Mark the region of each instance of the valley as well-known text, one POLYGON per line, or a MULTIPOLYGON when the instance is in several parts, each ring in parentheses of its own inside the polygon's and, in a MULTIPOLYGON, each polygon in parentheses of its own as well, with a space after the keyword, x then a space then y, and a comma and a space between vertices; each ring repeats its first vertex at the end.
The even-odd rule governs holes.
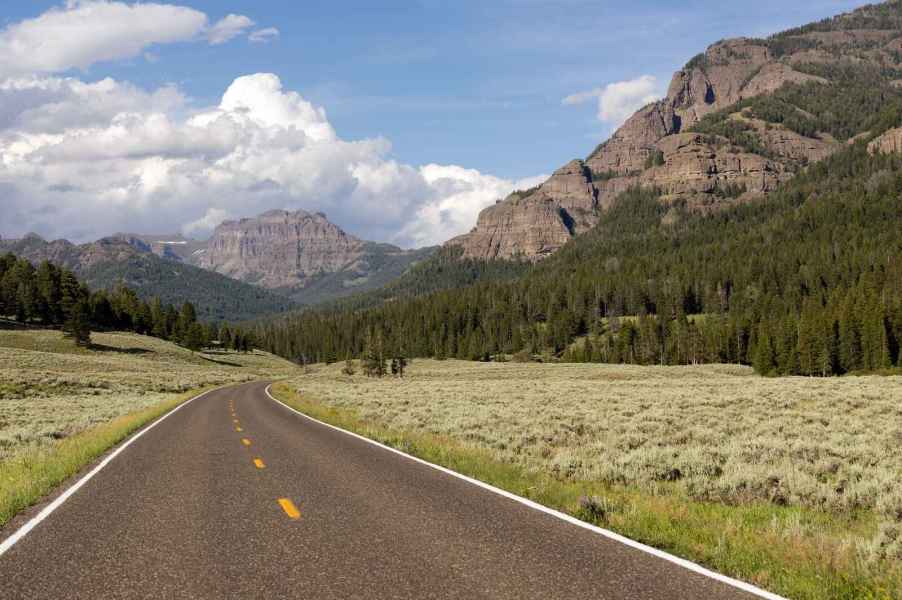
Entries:
POLYGON ((10 14, 0 34, 0 432, 0 597, 53 597, 582 598, 902 600, 902 0, 845 3, 850 12, 829 16, 817 2, 733 14, 723 6, 576 6, 569 12, 538 2, 499 11, 496 5, 412 6, 394 17, 388 5, 306 7, 316 31, 288 5, 214 19, 192 6, 82 0, 27 17, 10 14), (399 95, 388 88, 398 83, 448 87, 432 95, 399 95), (262 70, 234 76, 223 92, 211 84, 236 67, 262 70), (461 151, 481 169, 451 164, 461 151))
POLYGON ((366 378, 358 364, 352 377, 344 373, 345 363, 310 367, 310 372, 275 386, 275 394, 305 413, 611 529, 635 539, 668 550, 792 598, 880 597, 880 590, 901 590, 902 576, 898 561, 897 480, 902 464, 898 440, 902 418, 902 377, 875 377, 765 379, 740 366, 652 367, 622 365, 530 364, 416 360, 402 378, 366 378))

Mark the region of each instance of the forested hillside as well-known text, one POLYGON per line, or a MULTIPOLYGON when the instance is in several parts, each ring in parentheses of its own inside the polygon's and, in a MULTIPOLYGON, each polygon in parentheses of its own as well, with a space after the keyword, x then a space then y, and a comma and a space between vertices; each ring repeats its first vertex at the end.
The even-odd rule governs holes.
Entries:
POLYGON ((194 266, 162 258, 150 252, 138 249, 126 238, 113 237, 86 244, 76 245, 65 240, 47 241, 33 234, 18 240, 0 240, 0 251, 10 252, 36 265, 45 260, 70 270, 94 290, 112 290, 118 285, 126 285, 142 300, 159 299, 164 303, 180 304, 187 301, 195 306, 200 318, 207 321, 243 320, 283 311, 293 307, 291 301, 270 291, 194 266))
POLYGON ((253 345, 248 335, 219 328, 216 323, 203 323, 199 321, 195 307, 190 301, 184 301, 178 305, 162 302, 157 296, 145 302, 132 289, 120 284, 109 290, 93 291, 71 271, 43 260, 36 268, 29 260, 7 253, 0 256, 0 316, 12 319, 20 326, 60 327, 67 336, 73 338, 76 344, 85 346, 91 343, 91 331, 104 330, 129 331, 173 341, 193 350, 198 350, 208 345, 212 340, 218 340, 235 349, 247 350, 253 345))
POLYGON ((258 327, 264 345, 281 355, 312 360, 334 360, 362 353, 369 340, 410 355, 478 359, 517 353, 577 360, 655 364, 734 362, 754 364, 761 373, 823 375, 898 366, 902 333, 902 156, 871 155, 863 141, 804 171, 767 199, 705 214, 659 203, 655 190, 633 189, 620 196, 595 229, 576 239, 516 282, 484 282, 461 289, 441 291, 424 297, 394 301, 370 310, 308 313, 258 327))
POLYGON ((764 374, 827 375, 899 367, 902 338, 902 128, 902 45, 902 2, 894 0, 760 39, 740 38, 715 43, 675 73, 666 97, 641 109, 584 160, 572 160, 538 188, 514 195, 482 212, 474 230, 388 288, 334 307, 257 325, 268 348, 289 357, 328 361, 361 354, 371 345, 410 355, 478 359, 503 358, 667 364, 730 362, 752 364, 764 374), (486 257, 528 258, 537 265, 477 260, 486 257))

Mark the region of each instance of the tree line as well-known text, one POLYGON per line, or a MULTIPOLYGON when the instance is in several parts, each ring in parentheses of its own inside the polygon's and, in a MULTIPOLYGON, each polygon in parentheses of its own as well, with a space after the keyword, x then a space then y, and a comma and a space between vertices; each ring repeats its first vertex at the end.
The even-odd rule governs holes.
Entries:
POLYGON ((723 205, 729 208, 699 213, 677 203, 663 204, 655 190, 633 189, 621 196, 595 229, 578 238, 516 280, 480 280, 461 289, 441 290, 418 297, 399 297, 370 309, 308 311, 257 324, 254 331, 262 346, 285 357, 304 355, 311 361, 336 361, 348 355, 362 356, 368 339, 380 336, 389 353, 405 349, 408 356, 489 360, 517 355, 536 359, 651 364, 690 364, 717 362, 748 363, 764 374, 826 375, 899 366, 902 329, 902 162, 901 156, 870 156, 860 142, 824 161, 810 166, 765 200, 723 205))
POLYGON ((198 321, 194 304, 185 301, 180 307, 170 304, 163 304, 157 297, 145 302, 131 289, 121 283, 108 290, 92 291, 69 270, 44 261, 36 267, 30 262, 11 253, 0 255, 0 316, 6 316, 22 324, 33 324, 49 327, 58 327, 78 345, 87 346, 91 344, 90 331, 106 330, 129 331, 176 342, 194 351, 207 347, 215 340, 223 347, 246 352, 254 347, 254 342, 249 333, 236 328, 198 321))

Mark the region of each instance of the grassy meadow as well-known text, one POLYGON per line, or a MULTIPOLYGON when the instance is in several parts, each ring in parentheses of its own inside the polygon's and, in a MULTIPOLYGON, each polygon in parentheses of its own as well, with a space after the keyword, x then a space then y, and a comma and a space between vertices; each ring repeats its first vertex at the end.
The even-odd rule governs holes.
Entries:
POLYGON ((313 367, 308 373, 276 388, 278 394, 305 411, 649 543, 795 598, 901 598, 902 586, 902 377, 761 378, 745 367, 722 365, 691 367, 643 367, 619 365, 479 363, 451 361, 415 361, 404 380, 343 375, 343 364, 313 367))
POLYGON ((92 349, 78 348, 57 331, 29 330, 25 331, 0 331, 0 498, 0 526, 136 429, 194 395, 197 391, 220 385, 257 379, 285 377, 298 372, 291 363, 262 352, 243 354, 228 352, 194 353, 166 341, 130 333, 94 333, 92 349))

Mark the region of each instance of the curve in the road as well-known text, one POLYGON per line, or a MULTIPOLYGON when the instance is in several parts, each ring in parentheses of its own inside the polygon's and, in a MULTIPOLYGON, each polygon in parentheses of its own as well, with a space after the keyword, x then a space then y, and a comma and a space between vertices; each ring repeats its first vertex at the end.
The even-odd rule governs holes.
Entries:
POLYGON ((264 382, 215 389, 188 401, 131 437, 3 543, 0 558, 0 596, 22 598, 142 598, 146 597, 193 598, 253 597, 260 598, 565 598, 730 600, 779 597, 427 462, 300 414, 272 398, 264 382))

